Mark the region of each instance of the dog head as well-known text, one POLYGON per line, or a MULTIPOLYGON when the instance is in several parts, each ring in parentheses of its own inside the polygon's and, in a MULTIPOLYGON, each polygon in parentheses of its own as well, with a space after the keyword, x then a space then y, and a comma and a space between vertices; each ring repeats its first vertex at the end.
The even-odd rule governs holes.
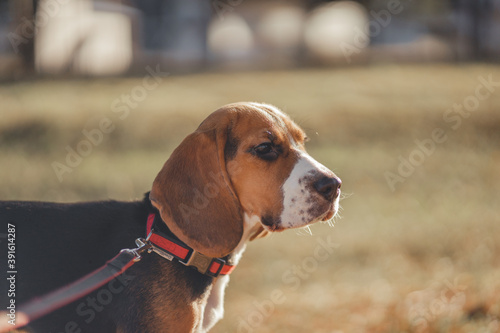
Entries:
POLYGON ((256 103, 236 103, 225 106, 214 112, 176 148, 154 181, 150 199, 168 226, 182 241, 208 256, 221 257, 231 252, 241 240, 245 226, 244 219, 258 219, 260 223, 254 234, 253 239, 263 231, 281 231, 286 229, 303 227, 315 222, 332 218, 338 210, 341 181, 334 173, 307 154, 304 146, 305 134, 289 117, 274 106, 256 103))

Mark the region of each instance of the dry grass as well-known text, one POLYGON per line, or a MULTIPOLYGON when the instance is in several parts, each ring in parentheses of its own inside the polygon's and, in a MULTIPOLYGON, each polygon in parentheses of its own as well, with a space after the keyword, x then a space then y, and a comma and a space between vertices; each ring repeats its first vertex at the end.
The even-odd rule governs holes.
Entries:
POLYGON ((461 67, 434 65, 430 66, 387 66, 331 70, 305 70, 253 73, 211 74, 165 78, 124 120, 111 110, 113 101, 142 83, 142 78, 120 80, 27 82, 0 86, 0 199, 67 201, 110 198, 133 199, 150 189, 151 182, 173 147, 211 111, 226 103, 243 100, 263 101, 275 104, 294 116, 312 138, 309 147, 310 153, 342 177, 344 194, 342 217, 333 228, 325 224, 312 227, 313 236, 290 231, 259 240, 250 245, 227 290, 225 319, 215 327, 216 332, 500 332, 500 171, 500 87, 454 130, 443 118, 445 111, 474 93, 480 76, 500 82, 500 68, 482 65, 461 67), (75 148, 84 137, 81 130, 95 128, 105 116, 116 126, 88 156, 59 182, 51 166, 54 161, 64 162, 67 146, 75 148), (447 136, 411 175, 391 191, 384 176, 386 171, 397 172, 399 155, 407 159, 417 146, 414 141, 428 139, 435 128, 445 129, 447 136), (321 243, 332 242, 330 253, 322 250, 321 243))

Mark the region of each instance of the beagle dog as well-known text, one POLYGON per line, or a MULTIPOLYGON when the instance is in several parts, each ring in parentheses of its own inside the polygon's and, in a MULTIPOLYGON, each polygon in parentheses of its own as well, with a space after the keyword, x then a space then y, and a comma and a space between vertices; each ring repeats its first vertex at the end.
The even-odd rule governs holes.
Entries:
MULTIPOLYGON (((142 260, 103 287, 60 309, 30 323, 27 331, 48 333, 71 332, 117 332, 122 333, 151 332, 207 332, 222 318, 224 292, 231 270, 237 265, 248 242, 272 232, 304 227, 316 222, 331 220, 338 210, 341 181, 334 173, 307 154, 304 145, 307 136, 287 115, 274 106, 257 103, 237 103, 224 106, 208 116, 194 132, 186 137, 170 156, 154 181, 151 190, 142 201, 132 202, 109 201, 67 204, 36 202, 0 202, 0 220, 5 231, 8 224, 15 229, 17 275, 15 285, 15 301, 18 305, 72 282, 98 268, 122 249, 132 247, 136 238, 149 236, 155 251, 143 256, 142 260), (192 253, 188 262, 178 253, 167 253, 165 239, 174 243, 174 247, 192 253)), ((2 300, 8 292, 5 277, 1 279, 2 310, 9 305, 2 300)), ((0 260, 6 260, 6 254, 2 253, 0 260)), ((6 267, 7 262, 1 262, 1 267, 6 267)))

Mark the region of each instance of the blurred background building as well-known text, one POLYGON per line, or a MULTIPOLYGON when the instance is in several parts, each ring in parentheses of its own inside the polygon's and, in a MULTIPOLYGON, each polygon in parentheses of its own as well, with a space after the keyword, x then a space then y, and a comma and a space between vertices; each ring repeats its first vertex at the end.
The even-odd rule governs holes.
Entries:
POLYGON ((209 69, 246 69, 328 65, 341 66, 376 62, 471 61, 498 61, 500 57, 500 0, 392 0, 326 1, 195 0, 0 0, 0 78, 8 79, 37 75, 52 76, 108 76, 142 74, 147 65, 160 65, 163 70, 171 72, 190 72, 209 69))

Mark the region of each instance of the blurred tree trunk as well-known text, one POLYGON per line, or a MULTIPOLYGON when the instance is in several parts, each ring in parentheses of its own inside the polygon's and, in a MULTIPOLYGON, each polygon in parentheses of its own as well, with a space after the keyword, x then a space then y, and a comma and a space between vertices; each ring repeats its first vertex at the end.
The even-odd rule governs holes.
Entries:
POLYGON ((493 15, 494 9, 494 4, 492 0, 452 0, 453 7, 458 15, 457 27, 458 41, 461 45, 458 45, 459 53, 459 58, 477 61, 492 60, 493 56, 490 45, 492 40, 491 30, 494 19, 493 15))
POLYGON ((35 27, 35 18, 36 0, 10 0, 10 6, 13 22, 12 33, 9 39, 14 51, 21 59, 23 63, 23 71, 27 74, 32 74, 34 71, 34 49, 35 27))

